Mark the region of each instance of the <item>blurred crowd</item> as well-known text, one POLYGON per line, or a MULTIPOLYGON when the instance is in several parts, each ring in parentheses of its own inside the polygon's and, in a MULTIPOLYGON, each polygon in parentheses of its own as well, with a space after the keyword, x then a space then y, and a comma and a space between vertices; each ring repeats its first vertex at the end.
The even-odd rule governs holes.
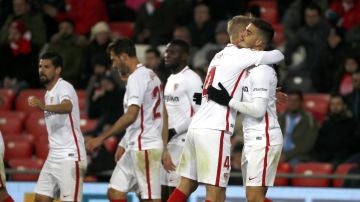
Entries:
MULTIPOLYGON (((0 88, 11 89, 17 93, 26 88, 41 88, 38 78, 37 61, 42 52, 53 50, 60 53, 64 59, 63 78, 71 83, 78 89, 87 89, 87 117, 99 120, 95 129, 86 132, 87 135, 95 135, 108 128, 123 113, 122 102, 125 88, 117 73, 112 72, 106 47, 115 38, 124 37, 114 32, 111 28, 113 22, 131 22, 134 26, 132 38, 138 45, 147 45, 143 53, 145 66, 155 70, 164 83, 170 72, 164 68, 162 51, 164 46, 172 39, 182 39, 191 45, 189 65, 204 79, 208 65, 213 56, 229 42, 226 20, 235 15, 243 14, 267 19, 266 13, 259 1, 247 0, 90 0, 0 0, 0 88)), ((281 159, 294 165, 299 162, 310 161, 330 162, 336 165, 345 162, 360 162, 360 146, 360 121, 360 0, 296 0, 292 1, 280 0, 267 0, 276 6, 276 12, 270 21, 276 27, 282 27, 276 34, 284 36, 282 40, 277 40, 273 46, 283 51, 286 61, 278 67, 279 85, 290 96, 287 108, 278 116, 284 135, 284 149, 281 159), (317 120, 303 107, 303 97, 304 93, 321 93, 330 94, 328 116, 322 121, 317 120)), ((240 160, 242 144, 241 135, 235 135, 232 168, 240 170, 240 160)), ((105 168, 110 168, 114 165, 113 158, 108 159, 111 165, 105 168)), ((107 163, 97 156, 98 162, 107 163)), ((237 132, 241 134, 241 126, 237 132)), ((113 155, 105 151, 108 156, 113 155)))

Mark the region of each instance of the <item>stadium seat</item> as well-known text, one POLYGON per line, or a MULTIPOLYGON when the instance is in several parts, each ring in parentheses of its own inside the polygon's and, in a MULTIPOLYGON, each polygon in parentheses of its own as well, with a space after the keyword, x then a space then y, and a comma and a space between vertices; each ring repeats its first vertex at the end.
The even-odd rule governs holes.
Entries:
POLYGON ((28 97, 30 96, 34 96, 40 99, 40 100, 44 100, 45 90, 41 89, 25 89, 20 92, 16 100, 16 110, 19 110, 29 112, 40 111, 40 110, 34 107, 30 107, 28 104, 28 97))
POLYGON ((132 38, 134 34, 134 29, 135 25, 134 22, 130 22, 130 21, 128 22, 111 22, 109 23, 110 29, 111 30, 113 34, 117 35, 117 37, 124 38, 132 38))
POLYGON ((21 120, 21 119, 11 116, 0 116, 0 132, 1 130, 3 134, 12 133, 21 133, 23 129, 23 123, 21 120))
MULTIPOLYGON (((15 169, 21 171, 23 171, 27 169, 35 170, 39 170, 40 171, 44 163, 44 160, 40 159, 22 158, 14 158, 9 161, 9 164, 10 168, 15 169)), ((10 176, 10 180, 15 181, 37 181, 39 174, 40 173, 31 174, 27 173, 21 174, 16 173, 12 173, 10 176)))
POLYGON ((46 160, 46 159, 48 155, 49 150, 49 146, 48 139, 42 138, 44 139, 41 139, 36 142, 35 143, 35 156, 40 159, 46 160))
POLYGON ((0 117, 13 117, 21 120, 22 123, 24 123, 27 115, 25 112, 21 111, 0 111, 0 117))
MULTIPOLYGON (((277 169, 277 174, 288 174, 292 172, 292 169, 290 164, 285 162, 279 162, 277 169)), ((284 177, 276 177, 275 182, 274 181, 275 186, 288 186, 289 184, 289 179, 284 177)))
POLYGON ((107 151, 111 153, 114 153, 116 151, 118 144, 119 140, 115 137, 112 137, 108 138, 108 139, 104 141, 104 145, 107 151))
MULTIPOLYGON (((328 163, 308 162, 310 163, 299 163, 295 166, 294 171, 297 174, 303 174, 308 176, 315 175, 328 174, 328 175, 332 174, 333 168, 332 164, 328 163)), ((315 187, 328 187, 330 184, 330 179, 324 178, 315 178, 299 177, 295 177, 297 178, 293 178, 292 183, 293 186, 315 187)))
POLYGON ((84 90, 76 90, 76 91, 78 98, 79 106, 80 114, 86 114, 86 91, 84 90))
POLYGON ((7 162, 11 159, 16 158, 29 158, 32 156, 33 152, 33 142, 29 139, 24 139, 20 140, 11 140, 4 142, 5 144, 5 150, 4 161, 7 162))
POLYGON ((34 136, 35 139, 38 139, 43 137, 47 137, 47 131, 44 118, 44 113, 39 111, 40 112, 34 112, 29 115, 27 119, 25 124, 25 128, 26 132, 34 136))
POLYGON ((10 89, 2 89, 4 88, 0 89, 0 96, 3 100, 3 104, 1 105, 0 106, 0 111, 7 110, 12 110, 13 106, 13 102, 15 98, 15 94, 16 95, 14 91, 10 89))
POLYGON ((306 94, 304 94, 304 100, 303 105, 304 103, 304 108, 310 112, 311 112, 314 117, 320 124, 325 120, 328 110, 330 95, 328 94, 321 94, 313 93, 315 94, 308 93, 306 94))
POLYGON ((14 133, 16 134, 11 134, 3 135, 3 139, 5 143, 13 141, 15 141, 30 142, 32 145, 35 141, 35 140, 33 136, 28 134, 18 134, 14 133))
MULTIPOLYGON (((339 165, 338 165, 334 173, 336 175, 340 175, 344 176, 348 173, 350 169, 356 166, 358 164, 350 163, 344 163, 339 165)), ((343 179, 333 179, 333 186, 336 187, 342 187, 345 180, 343 179)))
POLYGON ((252 0, 249 2, 249 6, 256 5, 258 5, 260 8, 261 15, 260 17, 268 22, 272 24, 278 23, 279 22, 278 17, 277 1, 267 0, 252 0))
POLYGON ((284 32, 283 27, 283 25, 278 23, 277 24, 273 24, 274 32, 275 30, 274 38, 274 42, 275 46, 279 46, 282 45, 282 44, 285 40, 284 32))
POLYGON ((80 122, 80 126, 81 130, 83 133, 85 132, 94 130, 97 123, 97 121, 92 119, 81 118, 80 122))

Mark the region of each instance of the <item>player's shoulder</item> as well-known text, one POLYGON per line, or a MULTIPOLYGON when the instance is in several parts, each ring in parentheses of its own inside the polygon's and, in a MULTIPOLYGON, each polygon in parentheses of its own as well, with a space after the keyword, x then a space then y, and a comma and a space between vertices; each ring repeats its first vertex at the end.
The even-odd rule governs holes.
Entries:
POLYGON ((193 81, 201 81, 201 79, 199 75, 193 70, 189 68, 187 69, 183 72, 182 73, 183 75, 181 76, 185 79, 184 80, 192 82, 193 81))
POLYGON ((73 85, 69 82, 63 79, 61 79, 57 82, 59 82, 58 85, 59 88, 57 89, 61 90, 65 88, 68 89, 74 89, 73 85))
POLYGON ((270 65, 259 65, 254 67, 250 70, 253 72, 275 72, 274 68, 270 65))

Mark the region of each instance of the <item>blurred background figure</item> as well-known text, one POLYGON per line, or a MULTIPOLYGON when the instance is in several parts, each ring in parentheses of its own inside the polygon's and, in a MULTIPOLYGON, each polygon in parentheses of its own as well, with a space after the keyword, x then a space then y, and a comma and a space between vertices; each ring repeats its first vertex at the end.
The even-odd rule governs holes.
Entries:
POLYGON ((302 106, 303 102, 303 93, 300 91, 292 91, 287 93, 288 95, 288 105, 287 109, 285 113, 279 116, 279 123, 284 135, 284 143, 283 152, 280 160, 283 161, 289 162, 294 165, 300 162, 308 161, 312 160, 311 153, 313 150, 318 133, 318 130, 316 121, 312 115, 304 110, 302 106))

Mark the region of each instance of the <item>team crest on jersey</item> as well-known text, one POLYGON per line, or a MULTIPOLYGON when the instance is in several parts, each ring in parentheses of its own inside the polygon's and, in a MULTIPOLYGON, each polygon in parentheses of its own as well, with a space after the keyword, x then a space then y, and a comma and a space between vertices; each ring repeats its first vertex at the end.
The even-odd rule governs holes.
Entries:
POLYGON ((173 90, 176 91, 174 90, 178 90, 177 89, 179 85, 180 84, 174 84, 173 90))

